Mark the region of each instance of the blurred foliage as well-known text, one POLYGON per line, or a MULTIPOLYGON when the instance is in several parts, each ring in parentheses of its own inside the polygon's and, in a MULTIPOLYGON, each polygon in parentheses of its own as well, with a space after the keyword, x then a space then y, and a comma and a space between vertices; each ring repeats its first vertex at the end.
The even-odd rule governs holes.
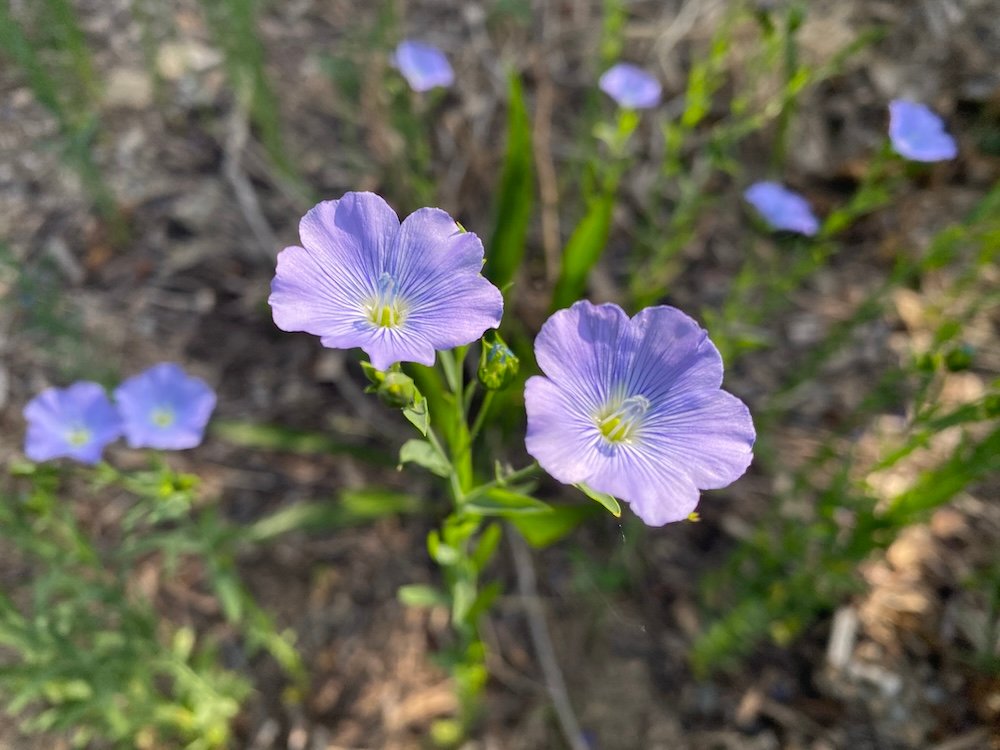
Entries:
MULTIPOLYGON (((137 574, 158 557, 168 576, 175 575, 180 555, 196 550, 207 560, 218 561, 218 553, 184 521, 194 499, 195 480, 162 468, 127 480, 131 491, 138 492, 121 525, 122 539, 102 543, 74 516, 73 507, 59 499, 64 489, 63 474, 53 466, 16 465, 16 480, 0 496, 0 536, 15 554, 20 576, 0 598, 0 643, 7 647, 0 682, 8 713, 24 716, 23 732, 64 731, 76 747, 88 746, 92 741, 106 740, 121 748, 153 748, 167 743, 196 750, 228 747, 231 722, 251 687, 243 677, 221 665, 216 644, 200 640, 190 626, 166 622, 157 612, 137 574)), ((107 500, 109 483, 120 478, 109 466, 96 489, 107 500)))
POLYGON ((101 350, 100 342, 85 336, 79 303, 66 291, 66 284, 54 259, 47 255, 21 262, 17 261, 8 247, 0 241, 0 304, 9 316, 21 340, 34 346, 44 354, 46 364, 64 380, 93 380, 109 386, 118 376, 114 363, 101 350))
POLYGON ((24 22, 14 16, 8 3, 0 3, 0 51, 22 70, 38 102, 52 113, 58 124, 63 159, 77 172, 85 191, 107 223, 110 239, 117 244, 123 242, 127 235, 127 226, 115 199, 103 178, 94 159, 93 148, 99 129, 97 107, 99 91, 89 49, 69 0, 44 0, 29 6, 28 20, 24 22), (29 26, 35 33, 29 35, 29 26))
MULTIPOLYGON (((952 372, 978 369, 981 359, 964 335, 972 320, 997 309, 998 293, 982 281, 1000 253, 1000 187, 995 187, 968 218, 939 231, 923 252, 903 250, 869 294, 805 353, 778 389, 757 403, 757 471, 775 480, 773 511, 758 520, 721 568, 702 580, 707 626, 692 647, 691 662, 698 675, 733 666, 766 638, 785 644, 859 588, 857 566, 892 543, 902 530, 1000 471, 1000 380, 967 404, 946 404, 940 394, 952 372), (930 344, 901 354, 898 363, 874 374, 853 413, 839 415, 814 454, 791 466, 775 438, 828 366, 873 321, 891 319, 893 293, 922 286, 931 276, 948 282, 933 311, 930 344), (880 492, 876 475, 901 467, 917 455, 935 459, 912 469, 905 490, 880 492), (856 441, 887 414, 904 422, 871 456, 856 441)), ((213 508, 195 504, 196 480, 160 466, 126 476, 104 465, 97 470, 98 485, 80 507, 114 496, 124 512, 107 539, 73 514, 80 509, 59 499, 66 486, 52 467, 18 466, 18 476, 0 496, 0 536, 16 552, 17 581, 0 598, 0 642, 6 649, 0 683, 9 713, 24 717, 25 731, 65 731, 79 747, 102 737, 122 747, 184 746, 195 750, 225 747, 231 740, 231 722, 251 688, 197 623, 166 620, 136 580, 139 565, 155 564, 166 577, 192 563, 217 602, 221 616, 250 653, 269 652, 300 691, 306 674, 290 639, 251 598, 236 574, 239 551, 297 529, 318 532, 366 523, 386 515, 437 512, 439 506, 393 490, 344 491, 334 500, 294 504, 237 532, 213 508)), ((626 232, 631 247, 614 269, 633 309, 662 301, 684 268, 681 254, 730 191, 745 181, 741 152, 754 138, 768 144, 771 171, 780 176, 801 95, 840 73, 854 54, 880 38, 877 28, 861 35, 820 65, 803 63, 797 38, 808 4, 731 2, 704 49, 693 56, 679 114, 663 126, 658 179, 626 232), (732 75, 738 33, 744 56, 751 32, 755 41, 736 87, 732 75)), ((422 395, 403 412, 422 436, 405 444, 397 459, 447 477, 464 505, 427 536, 428 552, 442 570, 442 586, 403 586, 398 596, 406 605, 448 608, 457 632, 440 654, 461 695, 462 716, 434 725, 439 745, 457 744, 475 717, 487 674, 477 621, 501 591, 480 581, 498 548, 503 520, 538 548, 557 542, 601 510, 596 502, 550 505, 536 500, 531 479, 493 464, 470 453, 481 419, 468 428, 475 385, 464 383, 464 350, 442 357, 443 375, 424 367, 408 368, 422 395)), ((345 168, 362 175, 375 163, 393 203, 411 208, 436 203, 436 119, 447 102, 445 91, 414 95, 386 60, 402 29, 395 2, 386 2, 318 59, 335 87, 339 145, 345 168)), ((844 252, 843 236, 865 216, 888 207, 921 167, 904 164, 885 147, 874 155, 848 201, 829 212, 816 239, 763 236, 756 217, 744 239, 745 262, 728 284, 724 301, 699 312, 730 369, 776 344, 768 324, 844 252)), ((0 49, 58 125, 58 147, 117 241, 124 238, 125 223, 96 162, 101 84, 71 0, 0 5, 0 49)), ((570 223, 550 308, 566 307, 586 293, 593 271, 618 236, 619 190, 637 156, 634 133, 644 125, 636 112, 607 116, 608 104, 594 89, 580 93, 583 144, 562 164, 564 211, 570 223)), ((225 59, 232 90, 284 180, 300 180, 283 134, 280 98, 268 76, 255 0, 203 0, 201 11, 225 59)), ((531 91, 515 71, 508 82, 506 140, 485 272, 501 287, 514 281, 532 246, 531 225, 536 211, 531 91)), ((62 376, 111 378, 78 351, 82 334, 53 268, 46 262, 18 263, 0 246, 0 281, 14 302, 22 335, 48 349, 62 376)), ((397 458, 370 445, 268 425, 220 421, 212 430, 219 439, 251 449, 355 456, 378 466, 396 466, 397 458)), ((988 630, 969 658, 982 669, 996 669, 995 639, 1000 617, 996 567, 973 574, 966 584, 986 600, 988 630)), ((580 560, 578 584, 596 591, 625 587, 635 571, 636 528, 607 570, 580 560)), ((627 2, 605 0, 598 58, 600 70, 626 56, 627 2)), ((153 0, 135 1, 147 66, 156 70, 153 0)), ((480 401, 480 416, 510 421, 521 396, 516 388, 480 401)), ((502 0, 489 9, 488 23, 531 22, 531 5, 521 0, 502 0)), ((524 330, 515 330, 510 343, 523 361, 519 384, 535 370, 524 330)), ((976 135, 982 149, 996 154, 997 128, 986 121, 976 135)))
POLYGON ((279 106, 265 69, 265 54, 256 25, 257 0, 207 0, 201 3, 207 21, 224 56, 233 88, 257 129, 261 141, 270 157, 286 178, 298 179, 298 174, 284 143, 279 106))
POLYGON ((529 224, 534 210, 535 192, 534 157, 531 138, 531 124, 525 103, 522 83, 516 74, 511 74, 509 84, 506 151, 497 194, 496 220, 487 250, 484 274, 502 290, 512 282, 525 254, 529 224))
MULTIPOLYGON (((1000 189, 997 185, 967 220, 942 229, 920 258, 901 257, 890 278, 859 305, 853 319, 818 343, 809 363, 756 414, 758 429, 757 462, 773 477, 787 472, 787 460, 771 441, 772 427, 788 420, 796 401, 788 396, 810 383, 813 375, 848 343, 850 332, 867 319, 888 314, 893 290, 933 272, 946 273, 950 284, 941 301, 930 348, 910 355, 875 379, 856 412, 845 417, 840 434, 829 435, 818 454, 792 472, 786 490, 776 492, 775 508, 734 552, 726 566, 704 580, 705 601, 715 616, 693 647, 692 663, 699 673, 731 665, 766 636, 785 644, 821 613, 836 606, 843 597, 859 589, 856 566, 891 543, 905 526, 925 520, 930 512, 1000 470, 1000 379, 994 380, 983 395, 972 402, 946 406, 939 397, 949 373, 955 370, 955 346, 973 316, 1000 306, 997 293, 981 287, 982 270, 996 264, 1000 248, 1000 189), (877 495, 869 479, 898 465, 914 453, 930 448, 945 431, 959 435, 954 447, 940 455, 930 467, 917 471, 906 489, 888 497, 877 495), (906 413, 905 429, 885 441, 875 462, 852 445, 852 435, 883 413, 906 413), (810 508, 808 521, 789 508, 810 508)), ((962 349, 963 367, 969 354, 962 349)))

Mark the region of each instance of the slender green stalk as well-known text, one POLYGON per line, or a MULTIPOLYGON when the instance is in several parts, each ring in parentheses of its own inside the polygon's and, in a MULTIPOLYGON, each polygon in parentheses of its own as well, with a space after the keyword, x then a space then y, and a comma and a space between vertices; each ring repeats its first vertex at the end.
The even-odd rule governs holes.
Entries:
POLYGON ((483 426, 494 398, 495 392, 491 390, 486 392, 469 434, 469 441, 475 441, 483 426))

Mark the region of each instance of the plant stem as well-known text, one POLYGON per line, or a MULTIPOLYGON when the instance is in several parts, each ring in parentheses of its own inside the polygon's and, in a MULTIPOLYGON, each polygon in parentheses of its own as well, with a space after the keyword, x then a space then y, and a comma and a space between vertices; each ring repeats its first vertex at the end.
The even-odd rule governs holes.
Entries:
POLYGON ((469 434, 469 443, 474 442, 482 428, 486 417, 493 400, 495 391, 487 391, 480 407, 469 434))

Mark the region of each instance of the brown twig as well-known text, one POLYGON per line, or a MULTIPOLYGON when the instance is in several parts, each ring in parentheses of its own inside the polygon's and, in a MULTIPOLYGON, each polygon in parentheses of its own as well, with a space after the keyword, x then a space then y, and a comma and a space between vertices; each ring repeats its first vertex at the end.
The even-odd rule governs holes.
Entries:
POLYGON ((517 575, 518 589, 523 601, 533 645, 564 737, 570 750, 590 750, 583 736, 582 731, 569 699, 564 678, 560 669, 546 623, 543 608, 537 592, 535 573, 529 550, 520 536, 509 532, 508 537, 517 575))
POLYGON ((273 263, 280 248, 275 234, 262 212, 256 192, 241 166, 241 160, 249 135, 249 128, 245 113, 236 107, 230 117, 228 125, 223 166, 223 171, 227 181, 232 188, 242 214, 257 242, 258 255, 273 263))

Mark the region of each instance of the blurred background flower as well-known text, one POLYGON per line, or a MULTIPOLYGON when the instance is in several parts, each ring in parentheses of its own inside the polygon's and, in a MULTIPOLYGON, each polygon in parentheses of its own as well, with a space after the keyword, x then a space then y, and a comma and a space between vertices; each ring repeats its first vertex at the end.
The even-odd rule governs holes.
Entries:
POLYGON ((122 426, 119 414, 111 404, 103 387, 94 382, 77 382, 65 389, 49 388, 32 399, 24 408, 24 416, 28 423, 24 449, 28 458, 35 461, 44 461, 61 457, 68 457, 86 464, 95 464, 100 460, 105 446, 122 436, 122 426))
POLYGON ((946 132, 943 120, 925 105, 907 100, 898 99, 890 102, 889 107, 890 115, 889 134, 893 149, 902 156, 911 160, 925 162, 933 162, 952 159, 957 156, 957 145, 954 139, 946 132))
POLYGON ((172 450, 193 448, 201 444, 206 427, 216 404, 216 394, 203 380, 187 375, 179 365, 172 363, 162 363, 124 381, 114 392, 115 401, 121 414, 125 437, 130 447, 137 448, 143 447, 172 450))
POLYGON ((819 223, 807 201, 799 194, 788 189, 779 183, 767 181, 762 181, 749 186, 744 192, 744 199, 754 207, 772 229, 791 231, 808 236, 815 235, 819 228, 819 223))
POLYGON ((393 57, 394 64, 414 91, 423 92, 439 87, 450 87, 454 81, 454 72, 447 58, 441 50, 429 44, 411 40, 407 40, 399 43, 394 52, 393 57))
POLYGON ((647 109, 655 107, 659 104, 662 92, 661 84, 654 76, 636 65, 628 63, 617 63, 602 74, 599 83, 600 89, 610 96, 619 106, 629 109, 647 109))

